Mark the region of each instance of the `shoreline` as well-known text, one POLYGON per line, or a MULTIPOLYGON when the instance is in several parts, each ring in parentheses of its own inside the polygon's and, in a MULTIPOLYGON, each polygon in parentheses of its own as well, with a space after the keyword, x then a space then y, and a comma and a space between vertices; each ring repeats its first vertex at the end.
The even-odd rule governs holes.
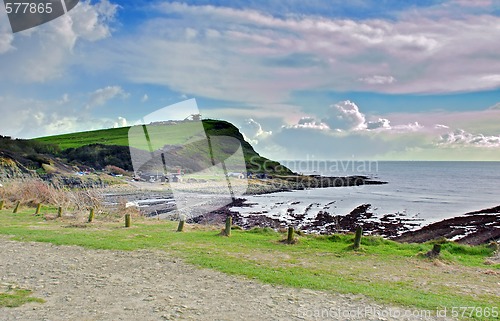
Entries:
POLYGON ((405 213, 389 211, 381 215, 372 213, 378 210, 370 204, 359 201, 358 205, 344 207, 342 214, 338 214, 338 196, 332 195, 331 200, 326 199, 320 204, 306 198, 292 197, 285 202, 268 202, 267 194, 323 188, 387 184, 387 182, 373 180, 366 176, 328 177, 314 176, 283 176, 264 179, 236 179, 231 181, 232 188, 241 192, 233 195, 233 202, 229 203, 224 202, 216 206, 218 198, 228 194, 227 181, 211 181, 201 180, 175 184, 174 193, 168 184, 157 184, 124 180, 125 184, 113 185, 105 187, 94 187, 102 197, 103 205, 109 209, 113 208, 134 206, 146 216, 152 218, 178 220, 181 215, 185 217, 186 209, 180 211, 176 209, 177 192, 182 191, 184 198, 196 198, 211 204, 212 208, 206 211, 200 209, 196 212, 194 207, 188 211, 187 222, 202 224, 223 224, 227 216, 232 216, 234 224, 246 229, 257 227, 269 227, 277 230, 292 227, 303 232, 313 234, 353 233, 358 226, 362 227, 365 235, 375 235, 401 242, 425 242, 441 238, 445 238, 460 243, 474 245, 487 243, 493 241, 500 241, 500 205, 475 211, 436 221, 427 222, 416 215, 410 216, 405 213), (264 195, 261 205, 256 211, 247 211, 237 209, 252 207, 246 197, 264 195))
MULTIPOLYGON (((423 219, 408 216, 404 213, 390 213, 377 217, 372 212, 372 204, 365 203, 354 208, 346 215, 332 215, 328 208, 335 205, 335 200, 329 203, 313 217, 306 217, 307 211, 316 204, 306 202, 307 206, 303 212, 294 212, 289 208, 285 220, 282 215, 270 213, 266 211, 243 213, 233 208, 252 207, 246 201, 245 196, 264 195, 306 189, 334 187, 339 185, 350 186, 385 184, 387 182, 373 181, 365 176, 352 176, 350 177, 329 177, 325 178, 311 177, 303 177, 299 181, 298 177, 276 178, 261 180, 249 180, 247 192, 230 203, 220 208, 207 213, 191 216, 186 222, 201 224, 222 224, 228 215, 232 216, 234 224, 246 229, 257 227, 269 227, 275 229, 282 229, 292 226, 306 233, 321 234, 344 233, 353 233, 357 226, 361 226, 366 235, 379 235, 385 238, 401 242, 425 242, 445 237, 459 243, 474 245, 487 243, 491 241, 500 241, 500 206, 483 209, 434 222, 428 224, 422 223, 423 219)), ((148 206, 149 216, 167 219, 179 219, 174 207, 170 202, 168 208, 161 210, 155 209, 155 204, 148 206)), ((138 190, 136 185, 134 192, 145 198, 151 198, 151 194, 155 194, 162 199, 172 191, 161 190, 163 194, 159 194, 159 190, 154 191, 138 190)), ((184 184, 187 190, 191 185, 194 191, 200 191, 205 184, 184 184)), ((212 186, 214 195, 218 191, 216 186, 212 186)), ((165 207, 165 203, 158 202, 159 207, 165 207)), ((297 200, 291 204, 297 204, 301 202, 297 200)), ((151 187, 151 183, 144 185, 151 187)))

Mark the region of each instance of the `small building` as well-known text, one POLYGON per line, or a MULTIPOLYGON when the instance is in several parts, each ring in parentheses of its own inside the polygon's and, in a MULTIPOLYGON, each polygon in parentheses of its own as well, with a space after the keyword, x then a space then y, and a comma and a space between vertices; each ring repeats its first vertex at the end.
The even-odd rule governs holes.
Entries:
POLYGON ((245 177, 245 175, 243 173, 239 172, 228 172, 227 175, 229 177, 235 177, 240 179, 244 179, 245 177))

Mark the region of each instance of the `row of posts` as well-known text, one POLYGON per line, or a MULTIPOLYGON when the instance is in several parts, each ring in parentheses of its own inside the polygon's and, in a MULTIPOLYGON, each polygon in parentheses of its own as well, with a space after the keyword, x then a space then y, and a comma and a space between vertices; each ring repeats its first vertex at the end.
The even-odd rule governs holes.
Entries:
MULTIPOLYGON (((357 227, 354 240, 353 249, 359 249, 361 243, 362 233, 362 227, 357 227)), ((220 233, 225 236, 231 236, 232 218, 231 216, 227 216, 225 224, 225 229, 220 233)), ((289 226, 287 236, 286 243, 291 244, 295 243, 294 236, 294 230, 293 226, 289 226)), ((125 214, 125 227, 127 228, 131 226, 131 214, 125 214)), ((185 219, 181 219, 178 225, 177 232, 183 232, 185 223, 185 219)), ((95 215, 95 211, 93 207, 89 212, 88 223, 93 222, 95 215)), ((39 215, 40 213, 42 204, 39 202, 36 208, 35 215, 39 215)), ((20 203, 18 200, 14 208, 13 213, 17 213, 19 209, 20 203)), ((57 217, 60 218, 62 217, 62 207, 58 206, 58 212, 57 217)), ((0 200, 0 210, 2 210, 4 206, 4 200, 0 200)))

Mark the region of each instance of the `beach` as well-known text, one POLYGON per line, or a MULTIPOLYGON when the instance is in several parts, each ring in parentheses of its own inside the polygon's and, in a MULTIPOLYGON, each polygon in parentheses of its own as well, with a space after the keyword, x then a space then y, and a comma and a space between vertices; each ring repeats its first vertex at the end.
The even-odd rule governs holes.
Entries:
MULTIPOLYGON (((404 182, 392 181, 386 182, 380 177, 373 178, 368 175, 329 177, 312 175, 299 177, 256 179, 231 179, 231 190, 226 181, 195 181, 160 185, 143 182, 130 182, 129 186, 117 192, 108 193, 108 199, 127 198, 132 205, 137 206, 148 216, 176 220, 183 216, 188 222, 204 224, 222 224, 228 215, 233 216, 233 223, 247 229, 258 227, 270 227, 276 229, 283 229, 291 226, 306 233, 323 234, 354 232, 357 226, 361 226, 366 235, 378 235, 388 238, 408 242, 423 242, 442 237, 468 244, 481 244, 500 239, 500 211, 495 197, 463 201, 471 203, 468 207, 455 204, 451 201, 459 196, 452 190, 448 195, 429 197, 423 194, 404 199, 408 192, 398 190, 402 184, 412 185, 410 176, 404 182), (175 202, 182 203, 186 206, 180 211, 176 210, 175 202), (490 207, 479 207, 485 203, 494 205, 490 207), (390 188, 397 190, 390 194, 390 188), (396 197, 403 193, 403 199, 396 197)), ((450 176, 450 180, 460 181, 460 178, 450 176)), ((441 182, 440 187, 448 182, 441 182)), ((420 178, 423 183, 426 178, 420 178)))

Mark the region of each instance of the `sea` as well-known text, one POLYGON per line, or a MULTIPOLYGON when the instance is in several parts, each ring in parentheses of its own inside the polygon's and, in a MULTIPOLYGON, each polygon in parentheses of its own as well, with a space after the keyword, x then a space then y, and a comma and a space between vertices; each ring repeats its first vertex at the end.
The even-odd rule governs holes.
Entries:
POLYGON ((381 217, 386 214, 402 214, 420 221, 424 225, 445 219, 462 215, 468 212, 489 208, 500 205, 500 162, 422 161, 330 161, 307 160, 305 161, 281 161, 282 164, 290 168, 294 172, 327 176, 341 176, 362 175, 388 183, 383 185, 369 185, 350 187, 319 188, 252 196, 246 196, 248 207, 234 207, 233 209, 243 215, 261 213, 274 218, 284 217, 291 208, 297 213, 305 213, 312 218, 321 210, 327 210, 330 214, 346 215, 359 205, 371 204, 371 211, 377 216, 381 217))

